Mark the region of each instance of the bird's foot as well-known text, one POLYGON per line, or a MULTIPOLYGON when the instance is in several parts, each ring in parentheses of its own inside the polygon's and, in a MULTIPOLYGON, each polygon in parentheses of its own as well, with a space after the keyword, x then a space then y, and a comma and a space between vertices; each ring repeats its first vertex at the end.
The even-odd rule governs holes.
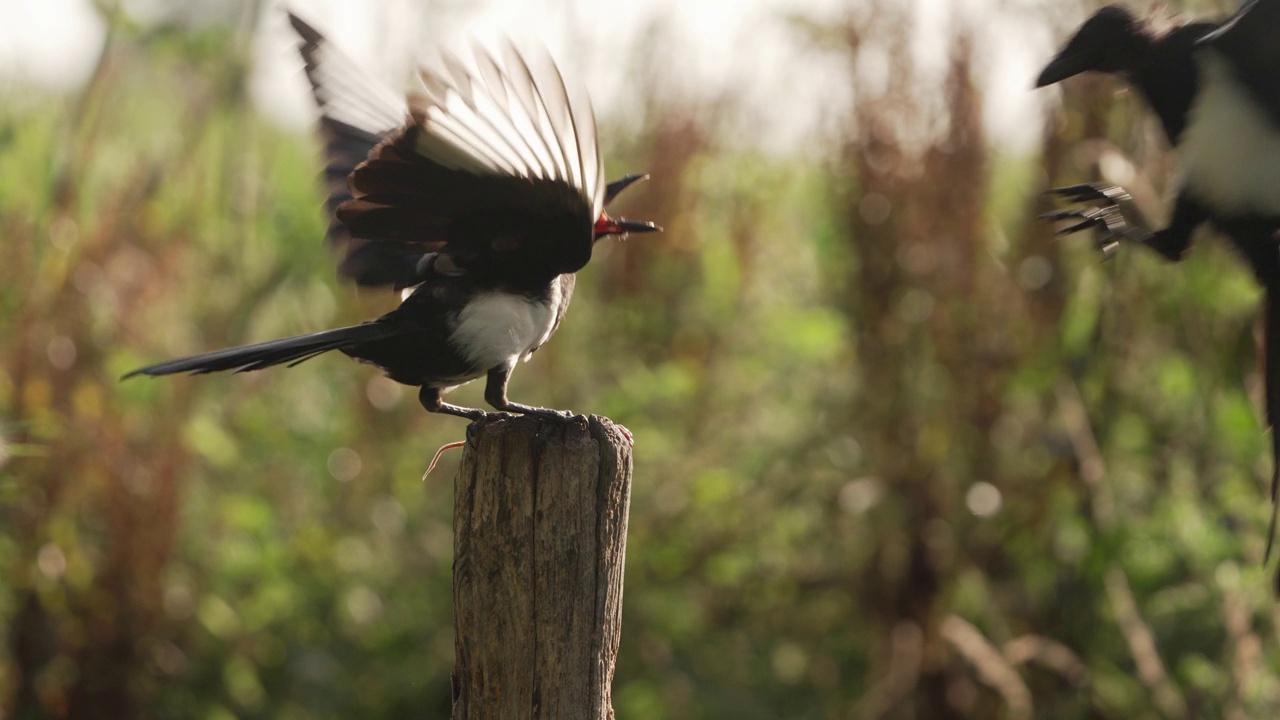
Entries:
POLYGON ((577 416, 573 412, 509 403, 503 408, 495 412, 483 412, 477 417, 472 418, 473 422, 467 426, 467 437, 469 441, 482 425, 489 422, 512 419, 522 416, 532 416, 562 422, 567 421, 577 416))
POLYGON ((554 420, 565 421, 573 418, 577 415, 571 411, 561 410, 532 406, 528 406, 512 403, 503 409, 521 415, 529 415, 554 420))
POLYGON ((1095 230, 1098 249, 1108 258, 1114 254, 1121 240, 1130 240, 1143 243, 1150 242, 1151 233, 1126 218, 1125 207, 1131 203, 1132 199, 1128 192, 1117 186, 1091 183, 1054 188, 1045 192, 1059 196, 1073 203, 1099 203, 1094 206, 1080 207, 1048 212, 1040 215, 1040 219, 1051 221, 1075 221, 1071 224, 1056 231, 1056 236, 1063 236, 1090 229, 1095 230))
POLYGON ((1131 195, 1121 187, 1100 183, 1085 183, 1048 189, 1045 194, 1061 196, 1071 202, 1106 201, 1113 204, 1131 201, 1131 195))

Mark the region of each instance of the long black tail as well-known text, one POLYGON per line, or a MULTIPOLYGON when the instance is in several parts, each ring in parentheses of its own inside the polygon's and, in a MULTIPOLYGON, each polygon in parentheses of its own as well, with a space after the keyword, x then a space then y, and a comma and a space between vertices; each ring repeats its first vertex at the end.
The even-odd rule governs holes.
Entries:
POLYGON ((397 333, 394 328, 384 323, 370 322, 364 324, 260 343, 247 346, 225 349, 165 362, 131 371, 121 378, 126 379, 139 375, 159 376, 180 373, 202 374, 230 370, 241 372, 256 370, 285 363, 295 365, 322 353, 389 337, 397 333))

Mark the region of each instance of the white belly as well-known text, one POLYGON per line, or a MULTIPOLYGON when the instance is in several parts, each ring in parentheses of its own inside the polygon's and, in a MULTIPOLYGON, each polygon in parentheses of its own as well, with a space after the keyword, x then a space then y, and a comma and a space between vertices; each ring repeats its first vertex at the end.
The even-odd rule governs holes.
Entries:
POLYGON ((477 368, 486 370, 505 365, 513 365, 521 359, 526 359, 532 351, 547 341, 551 335, 560 301, 559 283, 553 283, 551 296, 546 303, 532 303, 520 296, 494 292, 478 296, 459 313, 457 325, 451 336, 451 344, 477 368))
POLYGON ((1280 215, 1280 131, 1228 68, 1224 59, 1213 50, 1205 49, 1196 54, 1200 75, 1200 86, 1190 111, 1187 124, 1177 149, 1183 187, 1213 212, 1224 215, 1267 214, 1280 215))

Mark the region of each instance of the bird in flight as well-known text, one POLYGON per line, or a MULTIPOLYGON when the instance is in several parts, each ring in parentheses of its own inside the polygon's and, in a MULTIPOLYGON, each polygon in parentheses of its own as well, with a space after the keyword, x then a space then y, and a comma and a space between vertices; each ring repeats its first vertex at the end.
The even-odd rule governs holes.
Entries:
POLYGON ((393 381, 420 388, 419 401, 429 411, 480 420, 487 412, 444 402, 444 391, 486 376, 485 400, 497 410, 563 419, 571 413, 509 401, 507 385, 514 367, 544 344, 560 325, 573 293, 576 272, 589 262, 594 243, 602 238, 661 230, 655 224, 611 217, 604 206, 643 174, 605 183, 592 107, 582 88, 565 82, 547 51, 522 52, 507 41, 496 54, 476 44, 470 67, 456 56, 445 54, 438 66, 419 70, 419 86, 405 98, 376 81, 309 24, 290 13, 308 78, 321 111, 320 126, 326 147, 330 244, 342 254, 338 272, 359 285, 400 290, 402 303, 382 317, 357 325, 201 354, 144 367, 124 376, 257 370, 281 364, 295 365, 332 349, 379 368, 393 381))
POLYGON ((1049 191, 1074 202, 1094 204, 1045 214, 1046 219, 1075 221, 1059 235, 1096 227, 1113 245, 1116 240, 1135 241, 1176 262, 1189 250, 1193 231, 1207 223, 1224 234, 1249 265, 1265 293, 1265 350, 1263 365, 1267 425, 1272 429, 1273 469, 1271 490, 1273 509, 1267 548, 1269 558, 1276 527, 1277 489, 1280 485, 1280 350, 1280 136, 1280 0, 1252 0, 1223 22, 1195 21, 1159 33, 1122 6, 1105 6, 1088 19, 1036 80, 1040 88, 1088 71, 1117 74, 1133 85, 1156 114, 1179 162, 1180 173, 1170 222, 1165 228, 1152 231, 1136 218, 1129 195, 1120 188, 1098 184, 1078 185, 1049 191))

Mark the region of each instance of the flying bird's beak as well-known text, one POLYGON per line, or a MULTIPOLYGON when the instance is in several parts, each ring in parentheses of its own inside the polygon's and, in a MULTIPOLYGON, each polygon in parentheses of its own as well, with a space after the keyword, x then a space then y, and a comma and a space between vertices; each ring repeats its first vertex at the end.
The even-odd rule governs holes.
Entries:
POLYGON ((1055 57, 1043 70, 1037 79, 1035 87, 1040 88, 1059 82, 1088 70, 1085 60, 1079 53, 1068 50, 1055 57))

